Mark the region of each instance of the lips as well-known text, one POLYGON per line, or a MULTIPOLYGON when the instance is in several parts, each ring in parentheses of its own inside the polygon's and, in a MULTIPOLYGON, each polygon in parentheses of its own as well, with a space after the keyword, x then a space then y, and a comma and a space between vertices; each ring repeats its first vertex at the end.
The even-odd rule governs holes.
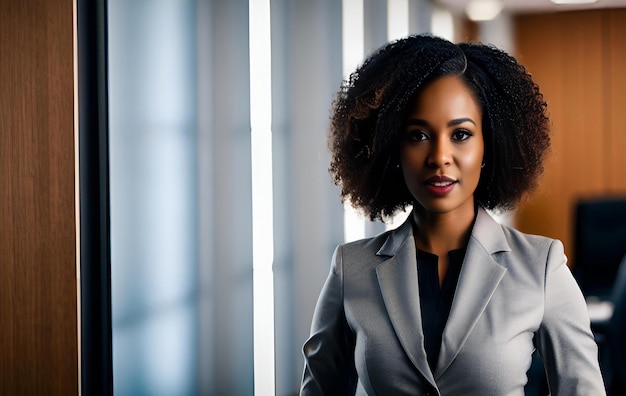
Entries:
POLYGON ((445 176, 434 176, 427 179, 424 183, 426 187, 433 195, 440 196, 444 196, 451 192, 458 181, 452 178, 445 176))

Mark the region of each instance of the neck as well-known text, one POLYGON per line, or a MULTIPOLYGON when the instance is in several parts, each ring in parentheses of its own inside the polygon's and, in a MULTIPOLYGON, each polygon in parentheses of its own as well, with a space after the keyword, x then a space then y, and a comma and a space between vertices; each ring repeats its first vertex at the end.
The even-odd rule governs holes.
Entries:
POLYGON ((413 219, 415 226, 415 232, 414 232, 416 244, 419 249, 441 256, 452 250, 464 248, 467 246, 475 216, 474 206, 472 202, 472 206, 467 210, 462 210, 446 213, 431 213, 416 204, 413 213, 413 219))

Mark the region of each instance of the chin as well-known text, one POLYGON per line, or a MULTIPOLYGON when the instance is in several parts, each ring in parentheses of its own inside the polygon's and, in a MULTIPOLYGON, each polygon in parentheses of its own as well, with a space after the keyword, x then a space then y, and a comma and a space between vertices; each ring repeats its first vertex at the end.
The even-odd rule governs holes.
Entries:
POLYGON ((418 203, 418 207, 421 211, 429 213, 434 213, 441 214, 449 212, 455 208, 455 206, 438 203, 427 203, 426 205, 422 203, 418 203))
MULTIPOLYGON (((432 199, 417 201, 418 204, 422 211, 427 213, 438 214, 443 214, 455 211, 462 208, 466 205, 467 201, 462 201, 462 202, 457 199, 453 200, 451 199, 441 198, 439 199, 432 199)), ((473 211, 473 204, 472 209, 473 211)))

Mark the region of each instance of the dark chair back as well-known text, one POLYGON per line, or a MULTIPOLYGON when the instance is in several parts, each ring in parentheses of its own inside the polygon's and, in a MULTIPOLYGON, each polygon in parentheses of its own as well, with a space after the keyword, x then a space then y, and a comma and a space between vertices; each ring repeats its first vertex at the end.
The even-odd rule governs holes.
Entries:
POLYGON ((608 333, 609 339, 609 352, 611 357, 612 387, 614 395, 621 394, 626 390, 626 254, 621 261, 616 278, 611 298, 614 308, 612 316, 609 323, 608 333))
POLYGON ((579 201, 575 210, 574 241, 574 273, 585 297, 594 296, 605 300, 609 298, 620 261, 626 253, 626 197, 624 198, 612 198, 588 199, 579 201))

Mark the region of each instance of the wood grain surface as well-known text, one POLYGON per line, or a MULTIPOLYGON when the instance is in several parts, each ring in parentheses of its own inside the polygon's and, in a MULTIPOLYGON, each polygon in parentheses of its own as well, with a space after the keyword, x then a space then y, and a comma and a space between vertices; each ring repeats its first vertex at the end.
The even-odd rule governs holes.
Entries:
POLYGON ((582 198, 626 194, 626 82, 624 71, 626 67, 626 10, 595 10, 519 16, 515 19, 517 58, 526 66, 545 95, 552 123, 552 154, 546 164, 546 173, 537 192, 516 214, 516 224, 522 231, 550 236, 563 240, 568 257, 573 258, 574 209, 576 202, 582 198))
POLYGON ((0 395, 78 395, 77 287, 76 272, 76 241, 74 136, 73 5, 71 0, 1 0, 0 5, 0 294, 0 395))

